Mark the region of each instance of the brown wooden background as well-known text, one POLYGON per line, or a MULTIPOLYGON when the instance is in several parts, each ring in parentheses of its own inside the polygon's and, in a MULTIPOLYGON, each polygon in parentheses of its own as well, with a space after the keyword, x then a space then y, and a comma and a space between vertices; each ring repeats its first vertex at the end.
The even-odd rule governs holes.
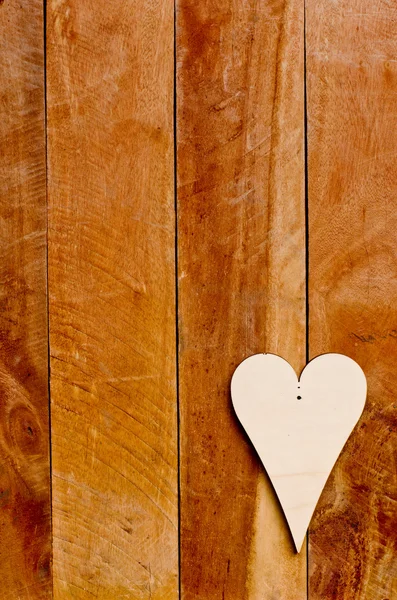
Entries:
POLYGON ((227 600, 397 600, 397 4, 392 0, 176 0, 46 0, 0 0, 0 194, 0 600, 74 599, 91 600, 227 600), (343 352, 358 361, 368 376, 369 394, 365 412, 327 484, 309 531, 307 549, 296 555, 270 484, 230 408, 229 383, 233 369, 248 355, 265 350, 283 355, 299 372, 307 359, 324 352, 343 352))

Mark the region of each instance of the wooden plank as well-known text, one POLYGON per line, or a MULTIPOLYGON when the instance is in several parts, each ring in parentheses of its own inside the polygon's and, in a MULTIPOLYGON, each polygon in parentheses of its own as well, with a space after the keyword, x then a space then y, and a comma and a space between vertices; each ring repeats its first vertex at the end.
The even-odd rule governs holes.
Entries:
POLYGON ((306 571, 305 552, 297 556, 273 491, 232 410, 229 390, 232 373, 242 359, 263 350, 281 354, 298 370, 305 365, 305 241, 303 127, 303 4, 297 0, 256 3, 231 0, 201 3, 191 0, 177 1, 178 212, 179 333, 181 492, 181 583, 183 600, 235 598, 299 600, 306 598, 306 571))
POLYGON ((309 141, 309 216, 310 352, 313 356, 325 351, 340 351, 355 359, 365 371, 368 381, 368 400, 364 415, 325 489, 310 534, 310 582, 309 595, 310 599, 377 600, 391 599, 397 597, 397 537, 395 439, 397 420, 396 322, 397 316, 397 213, 395 209, 397 192, 397 104, 397 7, 391 2, 360 0, 339 0, 332 2, 309 0, 307 6, 309 141))
POLYGON ((0 122, 0 232, 0 372, 1 390, 0 415, 0 598, 43 599, 51 596, 51 531, 48 410, 48 353, 46 275, 46 180, 44 90, 43 2, 36 0, 24 4, 10 0, 0 4, 0 83, 2 116, 0 122))
POLYGON ((54 598, 147 599, 174 600, 177 596, 177 487, 174 194, 173 187, 173 3, 169 0, 95 2, 88 0, 48 1, 49 174, 49 272, 53 464, 54 558, 54 598))

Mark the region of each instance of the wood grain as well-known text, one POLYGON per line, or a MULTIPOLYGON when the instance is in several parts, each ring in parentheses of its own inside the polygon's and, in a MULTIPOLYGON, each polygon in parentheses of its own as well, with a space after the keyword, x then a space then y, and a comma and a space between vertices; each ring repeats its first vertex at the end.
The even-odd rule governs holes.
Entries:
POLYGON ((173 177, 173 3, 169 0, 94 2, 90 0, 49 0, 48 9, 49 262, 54 536, 54 598, 62 599, 174 600, 177 596, 177 483, 175 301, 175 231, 173 177))
POLYGON ((397 389, 396 353, 397 289, 397 215, 396 211, 397 173, 397 8, 393 2, 357 0, 337 0, 331 3, 309 0, 307 13, 309 140, 309 216, 310 352, 312 356, 328 351, 342 352, 357 360, 368 377, 368 397, 366 411, 325 489, 310 534, 310 578, 309 597, 313 600, 391 600, 397 596, 397 486, 396 471, 397 389))
POLYGON ((178 210, 178 250, 181 495, 181 583, 183 600, 243 599, 258 600, 303 600, 306 596, 306 554, 295 555, 286 524, 269 483, 232 410, 229 389, 231 376, 238 363, 251 354, 266 351, 282 354, 299 371, 305 363, 305 239, 303 131, 303 4, 298 1, 269 0, 262 3, 221 0, 197 3, 192 0, 177 1, 178 210))
POLYGON ((48 348, 46 280, 46 176, 44 96, 43 3, 32 0, 28 6, 11 0, 0 5, 0 99, 1 106, 0 133, 0 424, 0 598, 6 600, 44 599, 51 597, 51 536, 48 411, 48 348))

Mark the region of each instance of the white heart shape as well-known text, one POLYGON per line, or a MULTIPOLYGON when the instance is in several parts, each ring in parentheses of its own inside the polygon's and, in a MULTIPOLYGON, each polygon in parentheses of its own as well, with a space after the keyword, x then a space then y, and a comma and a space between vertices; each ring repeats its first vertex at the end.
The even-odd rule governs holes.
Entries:
POLYGON ((236 413, 253 444, 266 470, 276 492, 288 522, 296 548, 299 552, 316 505, 330 473, 341 451, 364 408, 367 388, 365 375, 357 363, 349 357, 339 354, 324 354, 311 361, 304 369, 299 380, 294 370, 288 362, 274 354, 257 354, 246 359, 237 368, 233 375, 231 386, 232 401, 236 413))

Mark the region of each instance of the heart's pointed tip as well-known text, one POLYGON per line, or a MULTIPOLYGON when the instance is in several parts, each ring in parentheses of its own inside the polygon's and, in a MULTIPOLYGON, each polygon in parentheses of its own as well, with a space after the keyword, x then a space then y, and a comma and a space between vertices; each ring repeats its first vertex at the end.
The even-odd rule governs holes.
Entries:
POLYGON ((303 540, 299 543, 294 540, 295 552, 296 554, 300 554, 301 551, 303 547, 303 543, 305 540, 305 538, 303 538, 303 540))
POLYGON ((306 528, 304 532, 300 531, 295 531, 295 532, 291 530, 291 533, 293 540, 296 553, 298 554, 301 552, 306 536, 307 529, 306 531, 306 528))

